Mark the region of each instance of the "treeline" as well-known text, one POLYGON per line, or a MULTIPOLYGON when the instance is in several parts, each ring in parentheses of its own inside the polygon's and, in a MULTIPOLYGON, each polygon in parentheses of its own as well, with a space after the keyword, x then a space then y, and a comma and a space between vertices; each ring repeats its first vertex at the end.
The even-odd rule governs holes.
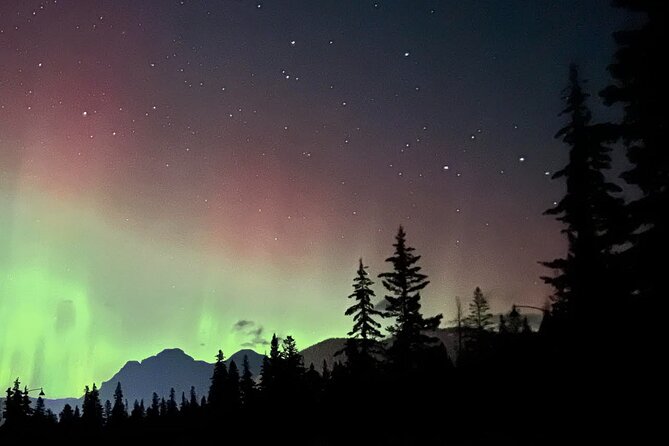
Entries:
POLYGON ((542 263, 552 272, 543 279, 554 288, 538 333, 533 333, 515 308, 495 322, 481 289, 476 289, 466 317, 458 304, 458 351, 450 352, 433 336, 443 316, 422 314, 421 293, 429 283, 401 226, 389 262, 390 270, 377 276, 385 290, 385 309, 374 304, 373 282, 361 259, 346 314, 354 319, 348 339, 336 363, 305 367, 292 337, 273 338, 258 381, 251 376, 247 365, 226 367, 220 351, 207 395, 155 395, 151 402, 126 402, 119 383, 113 402, 102 404, 96 387, 88 388, 81 409, 68 407, 57 417, 45 410, 39 398, 34 407, 18 381, 8 391, 1 435, 8 437, 42 432, 71 439, 136 438, 165 441, 198 440, 211 437, 255 443, 307 444, 546 443, 627 439, 635 445, 651 434, 658 415, 645 399, 658 391, 661 358, 659 342, 662 329, 665 261, 669 248, 669 167, 668 130, 669 77, 663 54, 668 54, 669 2, 617 0, 613 3, 643 17, 640 27, 614 34, 618 47, 609 69, 612 84, 598 94, 605 105, 621 107, 622 119, 617 122, 595 122, 588 105, 592 102, 575 66, 571 65, 565 97, 565 126, 556 134, 570 151, 567 165, 552 176, 567 183, 564 198, 545 212, 562 222, 568 245, 566 256, 542 263), (630 166, 617 181, 611 178, 611 151, 624 148, 630 166), (391 337, 384 339, 380 330, 386 320, 391 337), (624 200, 623 189, 636 199, 624 200))
MULTIPOLYGON (((302 427, 305 436, 295 442, 313 444, 331 444, 349 440, 347 430, 339 430, 337 421, 354 407, 364 424, 374 420, 382 424, 384 416, 379 404, 424 408, 427 412, 410 412, 403 415, 403 422, 408 425, 442 415, 452 401, 446 397, 451 385, 471 379, 479 368, 502 369, 517 376, 521 369, 530 370, 529 358, 537 347, 537 340, 528 323, 515 308, 495 322, 486 298, 480 289, 476 287, 467 316, 457 321, 458 350, 455 362, 434 333, 442 316, 425 317, 421 310, 421 291, 430 283, 418 264, 420 258, 407 243, 404 229, 399 227, 393 255, 387 260, 393 268, 379 276, 386 291, 384 310, 375 309, 373 283, 361 259, 353 283, 352 304, 345 312, 354 321, 349 336, 333 364, 305 365, 294 340, 290 335, 281 340, 275 335, 271 338, 269 355, 264 357, 260 376, 252 376, 246 356, 240 369, 233 360, 226 366, 224 353, 220 350, 216 356, 210 387, 205 395, 198 395, 195 387, 187 394, 176 395, 174 389, 166 396, 154 394, 150 402, 134 400, 131 405, 123 396, 122 383, 117 383, 113 401, 101 401, 97 386, 85 387, 82 407, 66 405, 58 415, 46 410, 41 394, 33 407, 27 388, 21 389, 19 379, 7 392, 4 433, 13 435, 27 430, 47 434, 51 438, 76 438, 80 435, 180 438, 205 436, 218 425, 227 425, 234 431, 225 434, 234 437, 253 426, 252 420, 267 421, 282 415, 295 419, 308 420, 302 427), (384 340, 381 330, 384 319, 393 322, 388 328, 393 337, 384 340), (446 408, 431 412, 433 404, 443 404, 446 408)), ((400 431, 385 440, 406 444, 416 438, 433 438, 441 433, 441 426, 433 423, 420 431, 400 431)), ((356 432, 357 438, 372 441, 386 436, 373 429, 356 432)), ((256 438, 263 438, 268 432, 253 433, 256 438)))

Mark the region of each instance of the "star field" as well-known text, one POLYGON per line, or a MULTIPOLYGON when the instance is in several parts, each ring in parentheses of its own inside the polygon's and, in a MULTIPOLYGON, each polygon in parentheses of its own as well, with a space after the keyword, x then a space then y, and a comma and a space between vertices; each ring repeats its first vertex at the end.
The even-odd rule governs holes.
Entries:
POLYGON ((0 320, 0 382, 20 374, 30 383, 51 388, 51 397, 75 394, 79 383, 105 380, 127 359, 140 359, 166 347, 178 347, 207 360, 220 347, 232 352, 244 345, 263 351, 266 346, 231 328, 239 319, 252 320, 264 330, 264 336, 293 334, 302 348, 330 336, 343 336, 350 325, 343 313, 358 258, 363 256, 373 277, 384 270, 398 224, 403 224, 432 282, 424 294, 424 311, 454 317, 454 297, 468 298, 476 285, 489 293, 494 311, 506 310, 512 303, 542 305, 549 292, 538 277, 546 272, 537 262, 559 256, 566 248, 557 225, 541 213, 560 198, 564 186, 549 177, 566 162, 565 149, 552 137, 563 121, 558 116, 569 61, 580 63, 594 93, 607 82, 605 70, 613 44, 610 34, 624 20, 606 1, 512 2, 390 1, 3 1, 0 8, 0 320), (67 359, 78 367, 59 375, 42 373, 67 359))

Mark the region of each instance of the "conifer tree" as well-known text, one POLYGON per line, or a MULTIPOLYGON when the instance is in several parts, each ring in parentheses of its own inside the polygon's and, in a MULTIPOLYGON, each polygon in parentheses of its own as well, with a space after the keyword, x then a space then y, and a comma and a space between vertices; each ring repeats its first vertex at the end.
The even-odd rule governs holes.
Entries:
POLYGON ((199 407, 196 391, 194 386, 191 386, 190 391, 190 400, 189 405, 193 411, 199 407))
POLYGON ((178 408, 178 404, 176 400, 176 393, 174 387, 170 388, 169 398, 166 403, 166 408, 165 415, 171 418, 175 418, 179 412, 178 408))
POLYGON ((103 407, 103 418, 105 423, 110 423, 111 421, 112 404, 111 404, 110 400, 106 400, 103 407))
POLYGON ((244 355, 243 364, 242 374, 240 382, 240 387, 242 403, 247 407, 254 403, 256 389, 252 374, 250 370, 249 360, 247 355, 244 355))
MULTIPOLYGON (((625 311, 630 307, 641 308, 656 308, 662 305, 666 294, 665 262, 661 261, 669 250, 669 186, 669 152, 667 148, 669 113, 669 89, 666 56, 669 39, 669 9, 664 1, 615 0, 614 4, 639 16, 642 22, 638 27, 613 33, 617 48, 609 70, 614 83, 600 93, 607 105, 623 105, 623 120, 617 126, 618 133, 627 149, 627 157, 632 167, 621 176, 627 183, 638 188, 642 195, 625 207, 629 220, 628 242, 630 247, 620 255, 621 275, 629 279, 626 299, 619 304, 613 317, 626 317, 625 311)), ((663 311, 651 312, 645 318, 631 318, 630 322, 636 326, 628 332, 639 334, 640 338, 633 341, 629 347, 635 349, 648 347, 647 353, 638 357, 657 358, 655 352, 661 346, 651 345, 649 341, 662 339, 663 311)))
POLYGON ((87 386, 86 385, 84 399, 82 407, 83 411, 81 417, 82 421, 87 428, 92 429, 96 429, 101 427, 103 423, 103 409, 98 390, 94 382, 92 389, 87 386))
POLYGON ((216 356, 216 361, 211 379, 211 383, 209 391, 208 402, 211 409, 215 411, 219 411, 222 409, 224 402, 225 385, 228 378, 228 373, 226 365, 224 361, 225 357, 221 349, 216 356))
POLYGON ((544 214, 553 215, 566 226, 563 230, 568 240, 568 252, 566 257, 542 263, 555 271, 556 275, 542 278, 554 288, 552 315, 562 328, 569 327, 581 331, 597 321, 598 317, 612 293, 606 291, 613 278, 608 273, 611 262, 611 250, 617 237, 611 230, 612 223, 619 220, 623 201, 614 195, 622 189, 606 180, 603 172, 611 167, 610 149, 605 143, 610 137, 610 126, 592 124, 591 114, 586 104, 588 95, 582 89, 577 67, 571 64, 569 75, 569 84, 566 90, 566 107, 562 113, 568 116, 568 123, 556 134, 569 148, 569 160, 567 165, 553 175, 554 179, 564 178, 566 182, 566 195, 552 208, 547 210, 544 214))
POLYGON ((361 258, 353 286, 354 292, 349 297, 357 301, 344 312, 348 316, 353 315, 354 324, 352 329, 348 334, 351 338, 347 339, 346 344, 346 351, 349 362, 354 362, 358 361, 358 365, 362 366, 371 364, 374 358, 373 354, 379 351, 378 339, 383 336, 379 330, 382 325, 373 318, 376 317, 382 317, 382 313, 374 308, 372 300, 375 295, 374 291, 370 288, 373 283, 368 274, 361 258))
POLYGON ((120 382, 118 382, 114 393, 114 400, 113 407, 111 411, 111 419, 113 424, 117 425, 122 424, 126 420, 127 416, 126 406, 124 402, 122 389, 120 382))
POLYGON ((151 404, 147 411, 147 418, 153 419, 157 419, 159 417, 160 413, 160 401, 157 393, 153 391, 152 396, 151 404))
POLYGON ((240 379, 238 368, 234 360, 229 362, 228 376, 225 388, 225 404, 228 411, 233 412, 239 408, 241 404, 240 379))
POLYGON ((74 412, 70 404, 66 403, 63 408, 59 415, 59 423, 65 426, 71 426, 74 422, 74 412))
POLYGON ((509 333, 516 334, 520 333, 523 327, 523 320, 520 314, 515 305, 513 305, 511 310, 506 316, 508 328, 509 333))
POLYGON ((190 408, 189 406, 189 402, 186 397, 185 392, 186 391, 182 391, 180 407, 179 408, 179 412, 183 415, 189 412, 190 408))
POLYGON ((474 295, 472 301, 469 306, 469 313, 464 320, 465 325, 476 333, 481 334, 481 333, 489 330, 493 324, 493 316, 490 311, 490 307, 486 297, 483 294, 480 288, 476 287, 474 291, 474 295))
POLYGON ((392 272, 378 274, 389 293, 385 295, 387 304, 386 316, 395 319, 395 323, 387 329, 395 338, 389 352, 393 361, 402 367, 411 367, 417 353, 425 349, 436 342, 436 338, 426 335, 425 331, 436 330, 440 323, 442 315, 426 318, 421 313, 420 293, 429 283, 427 276, 421 273, 421 267, 416 264, 421 257, 414 254, 415 249, 406 244, 406 233, 400 225, 396 238, 394 255, 385 260, 393 265, 392 272))
POLYGON ((35 407, 33 411, 33 416, 35 419, 39 419, 43 421, 46 417, 45 406, 44 400, 40 394, 37 399, 35 407))
POLYGON ((135 399, 133 406, 133 408, 130 415, 130 419, 136 422, 141 421, 145 416, 145 412, 143 403, 143 399, 141 403, 141 404, 136 400, 135 399))

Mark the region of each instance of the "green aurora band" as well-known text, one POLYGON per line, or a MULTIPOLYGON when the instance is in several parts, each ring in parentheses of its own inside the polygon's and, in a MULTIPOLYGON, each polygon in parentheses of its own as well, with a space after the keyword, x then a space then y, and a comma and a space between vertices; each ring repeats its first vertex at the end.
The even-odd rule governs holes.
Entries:
MULTIPOLYGON (((265 327, 261 335, 265 340, 275 331, 282 335, 292 333, 303 347, 328 337, 344 335, 349 323, 342 314, 347 300, 326 298, 333 286, 327 277, 293 273, 302 276, 298 282, 286 281, 285 272, 266 264, 256 268, 232 256, 197 253, 180 243, 156 242, 133 232, 108 226, 93 210, 32 191, 21 193, 19 197, 0 196, 0 382, 7 385, 18 376, 30 387, 43 387, 50 398, 80 395, 84 385, 107 379, 128 360, 145 358, 165 348, 179 347, 195 357, 211 361, 218 347, 230 354, 245 345, 263 353, 266 347, 246 331, 235 330, 233 326, 241 319, 255 321, 254 328, 265 327), (308 317, 316 308, 318 317, 308 317)), ((350 271, 345 271, 343 283, 336 285, 340 297, 348 293, 350 271)))

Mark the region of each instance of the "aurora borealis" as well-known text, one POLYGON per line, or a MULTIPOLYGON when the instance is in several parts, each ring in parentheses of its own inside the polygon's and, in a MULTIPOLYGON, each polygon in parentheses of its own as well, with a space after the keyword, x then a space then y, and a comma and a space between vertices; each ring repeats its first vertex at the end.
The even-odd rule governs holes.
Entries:
POLYGON ((363 257, 374 277, 384 270, 398 224, 403 224, 432 282, 423 295, 426 313, 443 312, 446 321, 453 319, 455 295, 467 300, 476 285, 489 294, 494 311, 506 310, 513 303, 543 304, 549 292, 538 277, 547 272, 536 262, 553 258, 565 250, 557 224, 541 213, 562 195, 563 186, 549 175, 564 164, 567 154, 553 136, 560 124, 560 86, 565 84, 568 62, 579 61, 595 92, 605 84, 605 69, 613 44, 609 34, 624 20, 604 1, 469 2, 447 1, 101 1, 45 1, 0 2, 0 383, 5 386, 17 376, 33 388, 43 386, 49 398, 78 395, 85 384, 107 379, 128 360, 142 358, 176 346, 197 358, 211 360, 218 347, 231 354, 244 346, 262 352, 271 333, 294 335, 300 348, 348 331, 350 322, 343 314, 359 257, 363 257))

